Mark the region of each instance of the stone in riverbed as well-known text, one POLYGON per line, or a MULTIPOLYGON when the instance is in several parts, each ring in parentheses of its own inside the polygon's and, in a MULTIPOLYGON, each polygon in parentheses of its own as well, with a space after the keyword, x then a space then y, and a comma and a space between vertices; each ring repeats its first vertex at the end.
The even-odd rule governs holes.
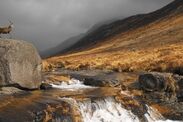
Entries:
POLYGON ((6 39, 0 39, 0 86, 10 86, 14 84, 18 84, 20 86, 24 88, 32 89, 39 88, 39 87, 41 83, 41 59, 35 47, 31 44, 27 42, 23 41, 14 40, 6 39))
POLYGON ((148 73, 142 74, 140 75, 138 80, 143 90, 148 91, 157 91, 162 92, 160 91, 176 92, 177 88, 177 82, 174 78, 172 74, 168 73, 163 73, 151 72, 153 73, 148 73))
POLYGON ((40 85, 40 89, 45 90, 52 89, 52 85, 51 85, 47 83, 43 83, 40 85))
POLYGON ((142 88, 143 89, 147 91, 155 91, 164 89, 165 85, 165 81, 164 77, 160 76, 159 74, 147 73, 148 74, 143 74, 139 76, 139 81, 140 85, 142 88))
POLYGON ((120 83, 119 80, 110 78, 106 79, 108 78, 103 78, 99 76, 93 76, 89 77, 90 76, 84 78, 84 85, 94 86, 99 87, 115 87, 119 86, 120 83))
POLYGON ((170 102, 174 102, 178 100, 179 98, 177 96, 180 91, 179 87, 178 86, 177 81, 174 77, 173 74, 169 73, 161 73, 153 72, 149 73, 141 74, 139 77, 139 83, 141 87, 144 91, 146 91, 151 92, 147 94, 148 99, 152 99, 157 101, 157 100, 161 102, 162 101, 170 102))

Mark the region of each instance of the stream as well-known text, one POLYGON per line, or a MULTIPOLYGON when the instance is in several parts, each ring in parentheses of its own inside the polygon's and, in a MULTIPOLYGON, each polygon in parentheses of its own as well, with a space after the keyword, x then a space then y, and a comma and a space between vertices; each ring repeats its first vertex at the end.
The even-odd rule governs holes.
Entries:
MULTIPOLYGON (((110 97, 95 98, 90 99, 92 98, 85 99, 81 101, 78 101, 72 98, 67 97, 61 98, 60 99, 67 102, 72 105, 76 107, 80 113, 82 117, 83 122, 138 122, 140 121, 138 117, 131 112, 130 110, 126 110, 124 106, 120 103, 119 103, 114 99, 115 98, 110 96, 110 97)), ((84 89, 84 90, 97 88, 95 87, 87 86, 82 83, 84 82, 75 79, 71 79, 70 81, 66 83, 62 83, 61 85, 55 85, 51 84, 54 88, 58 88, 67 91, 75 91, 84 89)), ((147 105, 146 104, 147 109, 147 113, 144 115, 146 119, 146 121, 151 122, 174 122, 171 120, 166 120, 158 111, 151 107, 147 105)), ((58 118, 57 120, 59 122, 60 122, 58 118)))

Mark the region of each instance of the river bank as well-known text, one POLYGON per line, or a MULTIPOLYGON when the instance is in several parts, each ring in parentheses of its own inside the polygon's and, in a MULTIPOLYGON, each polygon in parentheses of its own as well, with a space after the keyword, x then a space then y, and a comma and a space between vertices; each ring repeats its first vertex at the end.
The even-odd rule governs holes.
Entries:
POLYGON ((44 89, 46 90, 26 91, 21 91, 9 94, 9 95, 1 93, 0 106, 0 118, 2 122, 9 121, 17 121, 21 122, 26 121, 35 121, 44 122, 53 121, 60 122, 64 121, 71 122, 85 122, 90 120, 91 122, 96 121, 109 121, 113 122, 114 119, 116 122, 127 121, 158 121, 183 120, 182 116, 183 114, 183 103, 176 98, 172 98, 168 97, 168 93, 164 92, 148 92, 143 90, 139 85, 138 78, 141 73, 119 73, 108 71, 97 70, 93 71, 89 70, 78 71, 62 70, 56 70, 58 71, 46 72, 43 73, 44 79, 44 83, 50 84, 52 88, 44 89), (105 117, 109 117, 108 119, 105 117))

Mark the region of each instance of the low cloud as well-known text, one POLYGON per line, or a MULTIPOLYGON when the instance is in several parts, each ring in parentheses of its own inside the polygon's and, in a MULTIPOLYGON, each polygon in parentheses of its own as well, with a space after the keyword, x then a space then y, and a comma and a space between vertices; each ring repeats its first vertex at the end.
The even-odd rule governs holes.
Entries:
POLYGON ((41 51, 48 49, 55 46, 63 41, 68 38, 85 32, 95 24, 104 21, 114 19, 123 18, 132 15, 140 13, 145 13, 153 11, 160 8, 173 0, 51 0, 1 0, 0 7, 0 25, 4 25, 8 24, 8 20, 14 21, 15 28, 13 32, 13 38, 20 39, 28 41, 36 45, 37 48, 41 51))

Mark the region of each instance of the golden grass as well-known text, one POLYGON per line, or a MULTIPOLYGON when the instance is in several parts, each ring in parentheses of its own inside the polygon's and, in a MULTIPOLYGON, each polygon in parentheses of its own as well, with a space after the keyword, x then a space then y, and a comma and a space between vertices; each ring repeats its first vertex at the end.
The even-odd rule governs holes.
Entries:
POLYGON ((55 68, 61 68, 77 70, 84 69, 105 69, 118 71, 122 72, 123 71, 169 71, 175 68, 179 67, 183 67, 183 16, 179 15, 179 16, 174 17, 155 22, 146 26, 134 30, 119 34, 106 40, 104 43, 100 43, 96 45, 91 49, 76 53, 55 57, 50 58, 43 61, 43 70, 49 70, 55 68))

